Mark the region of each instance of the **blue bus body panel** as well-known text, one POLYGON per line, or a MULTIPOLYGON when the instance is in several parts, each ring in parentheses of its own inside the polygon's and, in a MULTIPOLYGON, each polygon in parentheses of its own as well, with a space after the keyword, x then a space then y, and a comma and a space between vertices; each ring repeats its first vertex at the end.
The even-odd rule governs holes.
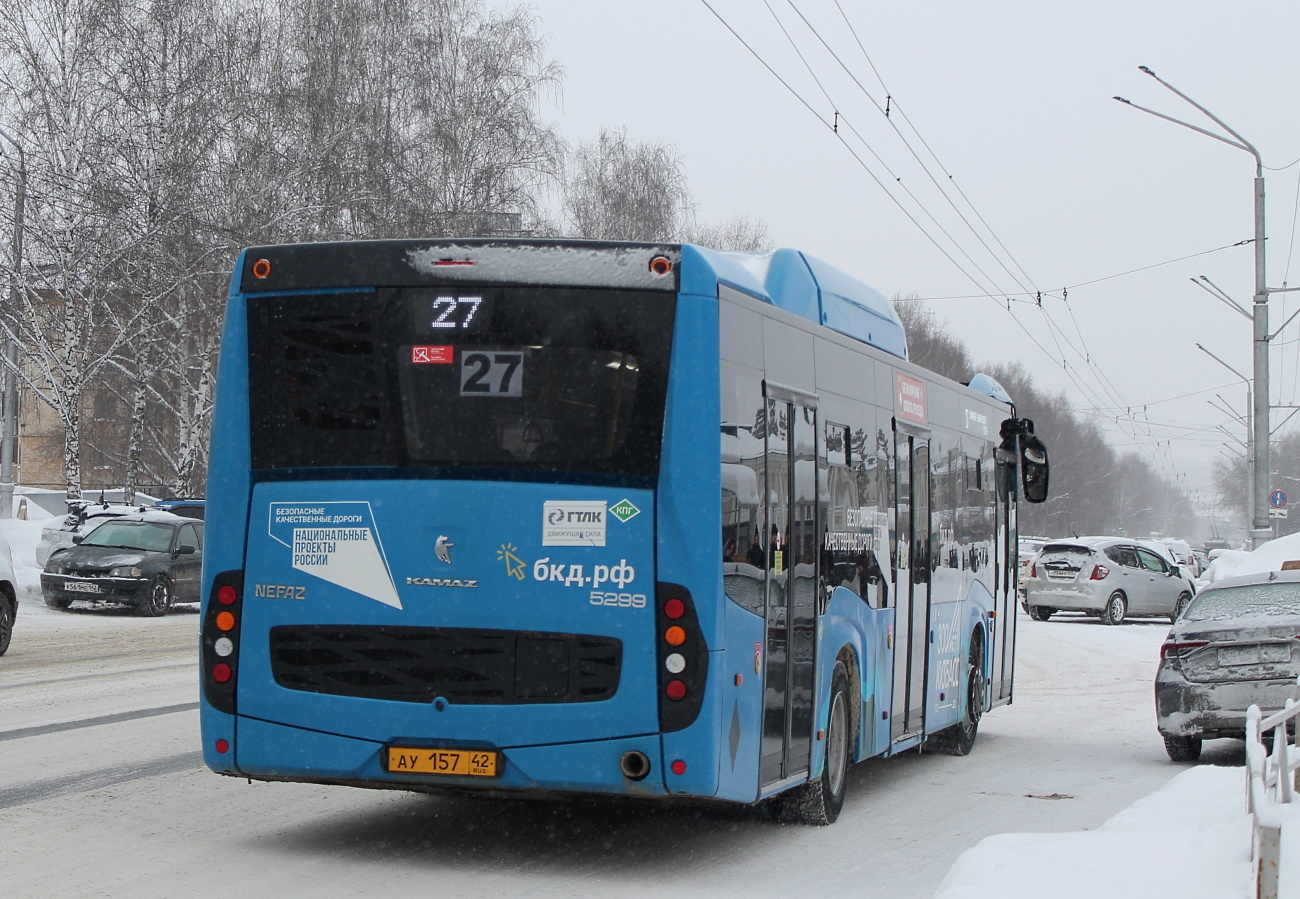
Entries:
MULTIPOLYGON (((220 389, 216 392, 210 441, 210 455, 214 462, 209 471, 206 492, 207 514, 202 579, 204 613, 208 606, 207 592, 216 573, 242 569, 245 543, 246 504, 250 489, 249 400, 247 357, 246 301, 235 289, 245 255, 241 253, 235 269, 224 321, 218 368, 220 389), (229 522, 232 526, 212 526, 212 522, 229 522)), ((235 719, 203 702, 201 706, 204 761, 214 770, 227 773, 235 772, 232 755, 218 753, 214 747, 219 739, 233 746, 235 719)))
MULTIPOLYGON (((259 637, 243 643, 238 698, 239 715, 290 726, 377 741, 446 737, 447 745, 506 747, 588 741, 658 731, 654 633, 653 496, 650 491, 564 485, 432 480, 394 481, 340 480, 324 482, 266 482, 255 485, 251 505, 242 631, 259 637), (325 625, 460 628, 599 635, 621 639, 623 662, 616 695, 603 701, 502 704, 384 700, 293 689, 276 682, 267 635, 277 626, 325 625), (546 545, 581 538, 548 530, 547 514, 574 508, 611 507, 624 500, 641 511, 624 521, 612 515, 586 537, 599 545, 546 545), (448 561, 439 558, 438 545, 445 545, 448 561)), ((237 766, 245 773, 273 774, 249 763, 261 754, 242 739, 237 744, 237 766)))
MULTIPOLYGON (((669 378, 662 456, 656 500, 658 580, 687 586, 694 594, 702 632, 714 640, 724 632, 719 556, 721 535, 719 441, 720 402, 719 387, 717 280, 711 275, 712 295, 679 294, 672 351, 674 361, 669 378)), ((667 769, 678 759, 687 765, 684 775, 666 774, 670 792, 707 796, 716 795, 718 779, 716 760, 722 751, 716 722, 721 714, 725 661, 721 645, 710 645, 708 683, 701 712, 688 728, 664 734, 662 768, 667 769)), ((688 247, 683 247, 682 284, 694 284, 701 264, 708 264, 688 247)))
POLYGON ((906 333, 891 302, 879 291, 816 258, 792 249, 781 249, 769 254, 722 253, 683 246, 682 290, 715 295, 718 282, 727 284, 807 320, 826 327, 903 359, 908 359, 906 333), (686 262, 693 256, 709 266, 707 273, 698 271, 688 283, 686 262))

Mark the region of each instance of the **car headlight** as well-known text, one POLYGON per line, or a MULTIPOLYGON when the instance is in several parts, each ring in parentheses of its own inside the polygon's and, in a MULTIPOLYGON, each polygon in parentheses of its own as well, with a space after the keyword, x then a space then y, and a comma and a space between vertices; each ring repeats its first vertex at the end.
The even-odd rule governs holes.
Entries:
POLYGON ((64 572, 63 566, 59 562, 52 560, 46 563, 45 571, 46 573, 57 574, 63 574, 64 572))
POLYGON ((142 576, 142 571, 139 567, 133 566, 119 566, 110 570, 109 577, 132 578, 138 578, 142 576))

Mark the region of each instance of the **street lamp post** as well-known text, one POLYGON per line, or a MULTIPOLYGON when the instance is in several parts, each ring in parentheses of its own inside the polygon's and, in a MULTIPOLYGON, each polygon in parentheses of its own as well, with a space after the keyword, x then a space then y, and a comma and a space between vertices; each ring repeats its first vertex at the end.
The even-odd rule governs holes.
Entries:
MULTIPOLYGON (((13 470, 18 423, 17 386, 18 343, 12 334, 5 344, 6 360, 0 382, 3 386, 3 419, 0 423, 0 519, 10 519, 13 514, 13 470)), ((0 135, 15 148, 18 158, 17 181, 15 191, 12 248, 12 277, 10 291, 11 312, 16 315, 20 305, 20 283, 23 245, 27 171, 24 151, 20 142, 4 128, 0 126, 0 135)))
POLYGON ((1197 342, 1196 347, 1227 369, 1244 382, 1247 390, 1245 423, 1246 431, 1245 451, 1246 455, 1247 511, 1247 520, 1252 529, 1252 538, 1257 508, 1255 490, 1257 480, 1254 474, 1258 471, 1254 451, 1255 436, 1252 426, 1252 388, 1251 381, 1216 355, 1197 342))
MULTIPOLYGON (((1256 164, 1254 184, 1254 252, 1255 286, 1252 311, 1253 331, 1253 458, 1255 472, 1266 474, 1269 470, 1270 422, 1268 344, 1268 293, 1265 276, 1265 187, 1261 156, 1254 146, 1207 109, 1159 77, 1146 66, 1138 66, 1140 70, 1193 106, 1230 134, 1234 140, 1192 124, 1135 104, 1121 97, 1113 98, 1134 108, 1248 152, 1254 157, 1256 164)), ((1257 547, 1269 539, 1270 533, 1266 501, 1268 488, 1266 475, 1255 478, 1252 492, 1251 547, 1257 547)))

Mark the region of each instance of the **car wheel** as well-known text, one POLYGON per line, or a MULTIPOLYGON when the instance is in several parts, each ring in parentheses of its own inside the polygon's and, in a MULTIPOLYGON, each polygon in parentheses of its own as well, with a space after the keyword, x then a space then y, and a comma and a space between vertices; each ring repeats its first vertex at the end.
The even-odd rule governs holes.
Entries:
POLYGON ((1181 616, 1191 600, 1191 594, 1187 592, 1183 592, 1179 596, 1177 600, 1173 611, 1170 617, 1172 623, 1176 623, 1181 616))
MULTIPOLYGON (((971 751, 975 743, 985 701, 986 684, 983 672, 983 645, 977 634, 972 640, 968 669, 966 713, 960 722, 933 735, 926 744, 931 750, 957 756, 967 756, 971 751)), ((1050 616, 1052 610, 1046 610, 1050 616)))
POLYGON ((1203 742, 1201 737, 1194 737, 1163 735, 1166 750, 1170 759, 1175 762, 1189 762, 1196 761, 1200 756, 1203 742))
POLYGON ((1032 620, 1041 621, 1045 621, 1049 620, 1056 610, 1050 608, 1039 606, 1034 606, 1029 608, 1029 613, 1032 620))
POLYGON ((844 802, 848 769, 852 762, 854 735, 850 732, 852 719, 847 672, 842 662, 836 662, 834 669, 829 711, 825 739, 825 765, 819 781, 807 783, 790 791, 779 805, 783 819, 787 816, 803 824, 823 826, 833 823, 838 817, 844 802))
POLYGON ((0 656, 6 652, 10 645, 15 619, 15 607, 4 597, 0 597, 0 656))
POLYGON ((148 599, 142 610, 147 617, 160 617, 166 615, 173 605, 174 595, 171 583, 163 574, 157 577, 151 586, 148 599))
POLYGON ((67 610, 70 606, 72 601, 65 598, 59 598, 47 596, 44 599, 45 604, 50 608, 57 610, 67 610))
POLYGON ((1102 611, 1100 617, 1101 623, 1108 625, 1117 625, 1123 622, 1127 611, 1127 603, 1124 594, 1119 590, 1110 595, 1105 606, 1102 611))

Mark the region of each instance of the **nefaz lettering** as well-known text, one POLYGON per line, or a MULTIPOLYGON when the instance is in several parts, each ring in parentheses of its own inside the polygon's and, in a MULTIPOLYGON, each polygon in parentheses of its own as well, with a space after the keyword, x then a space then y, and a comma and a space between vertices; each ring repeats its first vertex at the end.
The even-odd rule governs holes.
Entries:
POLYGON ((543 513, 543 533, 542 546, 605 546, 607 529, 607 505, 605 501, 545 501, 543 513))
POLYGON ((255 584, 254 597, 259 598, 279 598, 301 600, 306 600, 306 586, 278 584, 255 584))
POLYGON ((411 585, 441 587, 478 588, 478 579, 451 579, 420 577, 406 577, 406 584, 411 585))

